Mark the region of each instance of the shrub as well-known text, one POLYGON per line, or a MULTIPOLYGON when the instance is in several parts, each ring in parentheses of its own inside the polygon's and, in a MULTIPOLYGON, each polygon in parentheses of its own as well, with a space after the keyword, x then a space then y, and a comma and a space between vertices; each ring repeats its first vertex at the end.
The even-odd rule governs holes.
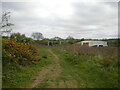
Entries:
POLYGON ((31 63, 35 63, 41 59, 38 59, 37 55, 37 51, 35 47, 28 43, 23 42, 9 41, 3 41, 3 45, 2 50, 3 54, 2 59, 3 57, 3 64, 8 63, 17 63, 22 65, 26 65, 31 63))
POLYGON ((22 35, 19 33, 13 33, 10 37, 11 40, 14 40, 18 42, 24 42, 32 44, 34 42, 32 38, 30 38, 26 37, 23 33, 22 35))

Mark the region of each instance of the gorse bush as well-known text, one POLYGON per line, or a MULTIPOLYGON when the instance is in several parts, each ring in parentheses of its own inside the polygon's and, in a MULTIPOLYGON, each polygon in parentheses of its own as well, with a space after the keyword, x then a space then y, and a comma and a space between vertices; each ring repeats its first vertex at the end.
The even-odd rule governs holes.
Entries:
POLYGON ((9 41, 3 41, 2 52, 3 57, 2 55, 3 63, 3 64, 10 63, 14 63, 22 65, 26 65, 32 63, 36 63, 36 62, 41 60, 39 58, 38 60, 37 53, 37 49, 35 47, 28 43, 23 42, 9 41))

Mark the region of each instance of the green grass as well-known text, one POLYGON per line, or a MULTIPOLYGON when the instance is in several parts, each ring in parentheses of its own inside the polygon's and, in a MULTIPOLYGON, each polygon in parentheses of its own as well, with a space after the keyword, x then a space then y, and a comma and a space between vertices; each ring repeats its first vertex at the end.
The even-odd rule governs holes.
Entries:
MULTIPOLYGON (((114 88, 118 87, 118 71, 116 66, 116 62, 112 64, 111 65, 111 71, 107 71, 102 68, 101 60, 104 59, 101 52, 100 54, 99 51, 97 54, 92 51, 90 52, 93 54, 88 53, 82 54, 82 53, 77 55, 71 52, 70 52, 64 48, 58 49, 60 48, 50 48, 52 49, 54 53, 58 55, 60 59, 60 63, 62 70, 62 71, 59 76, 52 82, 56 82, 56 86, 61 81, 66 81, 64 82, 75 80, 77 81, 77 87, 80 88, 114 88)), ((9 64, 4 67, 3 68, 3 88, 18 88, 23 87, 23 88, 27 85, 31 83, 36 79, 34 78, 37 74, 42 68, 43 67, 47 67, 47 65, 56 63, 52 61, 53 57, 48 51, 49 48, 45 47, 40 47, 38 50, 40 56, 38 57, 42 60, 39 63, 31 65, 26 66, 22 66, 13 64, 9 64)), ((48 79, 46 78, 40 85, 35 88, 45 88, 49 86, 46 80, 48 79)))
POLYGON ((46 83, 42 83, 37 87, 35 88, 47 88, 45 87, 50 86, 46 83))
POLYGON ((43 47, 39 48, 38 49, 41 60, 39 63, 26 66, 17 65, 13 64, 5 65, 7 66, 3 67, 3 75, 2 73, 3 79, 3 83, 2 81, 3 85, 3 88, 23 88, 27 85, 35 80, 35 78, 34 78, 37 74, 42 68, 42 67, 46 67, 47 65, 55 63, 52 61, 52 58, 54 57, 51 57, 47 50, 47 48, 41 48, 43 47), (44 55, 44 57, 46 56, 47 58, 43 58, 44 55))
POLYGON ((41 82, 43 83, 39 83, 41 84, 34 88, 45 88, 49 86, 48 82, 47 84, 48 79, 46 78, 41 82))
POLYGON ((57 78, 56 81, 65 80, 63 81, 76 80, 78 84, 78 88, 117 88, 118 86, 118 76, 117 69, 115 68, 117 70, 113 71, 108 72, 103 70, 103 68, 101 68, 101 64, 100 64, 98 59, 94 54, 93 56, 88 54, 87 55, 83 55, 75 56, 69 52, 63 49, 53 48, 54 53, 58 54, 61 59, 61 66, 63 70, 63 71, 60 76, 60 77, 57 78))
POLYGON ((65 60, 65 54, 67 53, 68 55, 67 51, 65 51, 57 49, 53 49, 53 50, 61 59, 61 63, 60 64, 62 68, 62 70, 63 70, 58 78, 56 78, 56 82, 62 81, 66 82, 67 81, 76 80, 78 84, 78 86, 77 84, 78 88, 82 88, 84 87, 80 85, 85 85, 86 82, 83 81, 81 77, 80 77, 78 72, 78 68, 76 68, 68 62, 65 60))

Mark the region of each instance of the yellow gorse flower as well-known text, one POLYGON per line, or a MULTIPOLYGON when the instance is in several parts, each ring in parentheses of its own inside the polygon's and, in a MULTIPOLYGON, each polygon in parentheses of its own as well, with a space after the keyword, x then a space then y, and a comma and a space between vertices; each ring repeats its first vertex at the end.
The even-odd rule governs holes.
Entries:
POLYGON ((34 62, 39 60, 37 57, 37 49, 32 45, 28 43, 23 42, 9 41, 3 41, 3 45, 2 50, 3 48, 3 53, 6 53, 8 58, 9 58, 10 56, 11 60, 15 61, 14 60, 20 61, 18 62, 26 61, 26 63, 30 62, 34 62))

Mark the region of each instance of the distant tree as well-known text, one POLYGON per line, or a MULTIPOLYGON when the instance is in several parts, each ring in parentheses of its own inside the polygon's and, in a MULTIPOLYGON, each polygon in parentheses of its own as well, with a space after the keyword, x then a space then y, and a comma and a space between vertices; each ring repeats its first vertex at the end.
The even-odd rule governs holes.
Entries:
POLYGON ((12 32, 11 26, 13 25, 15 25, 9 22, 10 20, 10 12, 2 12, 2 22, 0 24, 1 35, 5 34, 4 33, 8 35, 6 36, 10 36, 11 30, 12 32))
POLYGON ((59 40, 58 41, 63 39, 59 37, 55 37, 51 39, 55 40, 59 40))
POLYGON ((115 38, 117 39, 108 39, 106 40, 108 44, 109 47, 120 47, 120 38, 115 38))
POLYGON ((81 42, 81 39, 76 39, 76 42, 81 42))
POLYGON ((38 32, 33 32, 32 35, 33 38, 37 40, 42 40, 44 38, 42 33, 38 32))
POLYGON ((46 45, 48 45, 48 41, 50 41, 50 39, 46 38, 45 38, 41 40, 40 43, 46 45))
POLYGON ((82 38, 81 41, 84 41, 86 39, 82 38))
POLYGON ((25 34, 16 33, 12 33, 14 34, 11 34, 10 39, 13 40, 17 41, 18 42, 23 42, 32 43, 34 41, 32 39, 25 36, 25 34))
POLYGON ((68 44, 72 44, 76 43, 77 40, 72 37, 73 36, 68 36, 66 39, 68 43, 68 44))
POLYGON ((120 47, 120 39, 118 39, 120 38, 116 39, 112 41, 112 45, 115 47, 120 47))
POLYGON ((69 36, 65 39, 75 39, 71 36, 69 36))

